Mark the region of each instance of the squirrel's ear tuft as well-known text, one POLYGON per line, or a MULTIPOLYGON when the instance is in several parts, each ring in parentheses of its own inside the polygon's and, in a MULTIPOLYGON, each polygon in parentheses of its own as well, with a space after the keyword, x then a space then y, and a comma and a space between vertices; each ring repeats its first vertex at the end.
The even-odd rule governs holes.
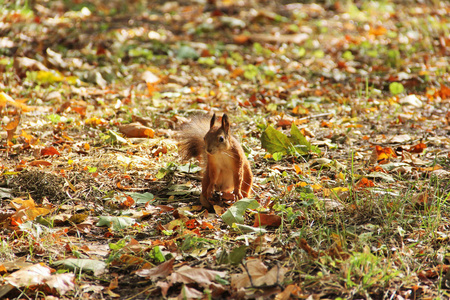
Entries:
POLYGON ((210 128, 212 128, 215 124, 216 117, 215 113, 214 113, 211 119, 210 124, 210 128))
POLYGON ((230 126, 229 120, 227 114, 224 114, 222 118, 222 127, 225 133, 228 134, 230 126))

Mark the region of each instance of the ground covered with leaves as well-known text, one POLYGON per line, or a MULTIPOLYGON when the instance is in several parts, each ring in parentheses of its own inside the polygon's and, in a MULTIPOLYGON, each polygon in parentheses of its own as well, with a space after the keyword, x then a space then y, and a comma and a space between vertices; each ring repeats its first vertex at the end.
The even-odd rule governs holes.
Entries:
POLYGON ((0 298, 42 299, 48 296, 64 299, 158 299, 162 297, 185 299, 339 299, 432 299, 449 297, 450 279, 450 137, 450 4, 446 1, 326 1, 316 4, 285 1, 128 1, 34 1, 3 1, 0 17, 0 114, 2 127, 0 150, 0 298), (228 113, 234 135, 241 141, 255 176, 253 197, 207 211, 199 205, 201 171, 197 162, 180 162, 175 137, 176 129, 191 116, 203 112, 228 113))

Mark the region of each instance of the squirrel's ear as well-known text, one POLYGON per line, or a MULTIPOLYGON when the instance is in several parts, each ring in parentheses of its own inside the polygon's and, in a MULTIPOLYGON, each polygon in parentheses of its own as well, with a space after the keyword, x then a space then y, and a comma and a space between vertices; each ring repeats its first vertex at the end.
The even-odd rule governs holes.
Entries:
POLYGON ((222 118, 222 126, 225 133, 228 134, 230 126, 229 120, 227 115, 225 113, 222 118))
POLYGON ((212 128, 215 124, 216 117, 215 113, 214 113, 211 119, 210 124, 210 128, 212 128))

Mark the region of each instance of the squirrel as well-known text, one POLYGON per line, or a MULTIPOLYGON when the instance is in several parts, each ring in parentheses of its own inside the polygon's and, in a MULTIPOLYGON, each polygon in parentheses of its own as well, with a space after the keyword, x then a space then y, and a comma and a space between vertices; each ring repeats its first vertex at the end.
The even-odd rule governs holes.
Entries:
POLYGON ((233 197, 238 200, 251 195, 251 191, 253 180, 253 176, 249 162, 238 140, 230 134, 230 124, 228 116, 224 114, 221 119, 214 114, 210 120, 208 116, 196 116, 188 123, 183 124, 178 136, 179 141, 178 146, 179 152, 184 160, 192 158, 198 159, 204 170, 202 176, 202 189, 200 200, 203 207, 210 208, 218 201, 216 192, 229 193, 233 192, 233 197))

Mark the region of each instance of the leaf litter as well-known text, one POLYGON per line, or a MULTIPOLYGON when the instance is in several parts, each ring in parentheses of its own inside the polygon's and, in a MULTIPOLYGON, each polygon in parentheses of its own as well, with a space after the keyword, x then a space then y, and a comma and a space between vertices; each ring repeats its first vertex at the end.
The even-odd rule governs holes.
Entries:
POLYGON ((126 6, 115 0, 104 3, 100 1, 18 1, 6 4, 1 13, 0 81, 1 161, 0 250, 0 297, 13 297, 106 298, 230 298, 386 298, 395 299, 448 297, 448 273, 450 141, 450 93, 448 28, 450 8, 445 0, 428 4, 391 1, 337 1, 321 4, 223 1, 151 2, 135 1, 126 6), (229 113, 233 132, 242 143, 255 175, 254 197, 214 208, 214 213, 202 209, 198 201, 201 186, 198 162, 180 163, 174 134, 179 125, 199 112, 229 113))

